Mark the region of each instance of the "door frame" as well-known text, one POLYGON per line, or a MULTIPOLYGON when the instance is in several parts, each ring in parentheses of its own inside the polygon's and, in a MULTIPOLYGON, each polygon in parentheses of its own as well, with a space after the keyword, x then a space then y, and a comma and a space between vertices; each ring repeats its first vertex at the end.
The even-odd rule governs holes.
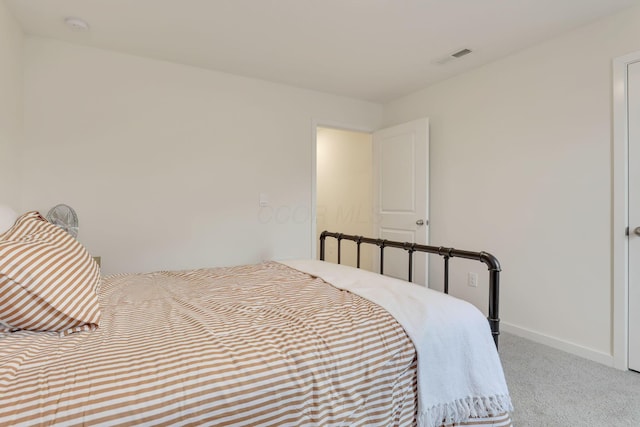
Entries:
POLYGON ((311 219, 310 217, 311 225, 311 259, 317 259, 317 198, 317 127, 323 127, 337 129, 347 131, 359 132, 373 134, 375 129, 365 126, 334 121, 330 120, 316 119, 312 119, 311 133, 312 131, 311 164, 311 219))
POLYGON ((628 325, 629 315, 628 306, 629 302, 628 247, 628 170, 629 166, 628 147, 629 142, 628 127, 628 105, 627 68, 629 64, 640 61, 640 50, 614 59, 613 64, 613 109, 612 170, 612 222, 611 227, 613 304, 612 329, 612 352, 614 367, 624 370, 628 369, 629 330, 628 325))

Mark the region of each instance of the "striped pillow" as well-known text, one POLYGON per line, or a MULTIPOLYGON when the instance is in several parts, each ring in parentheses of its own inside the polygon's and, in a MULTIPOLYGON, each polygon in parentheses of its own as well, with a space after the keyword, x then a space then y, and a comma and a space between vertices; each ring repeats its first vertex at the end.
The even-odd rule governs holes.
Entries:
POLYGON ((57 331, 64 335, 80 331, 96 330, 101 314, 96 292, 100 279, 99 267, 84 247, 64 230, 50 223, 37 212, 28 212, 17 219, 15 225, 0 236, 0 331, 24 330, 41 331, 57 331))

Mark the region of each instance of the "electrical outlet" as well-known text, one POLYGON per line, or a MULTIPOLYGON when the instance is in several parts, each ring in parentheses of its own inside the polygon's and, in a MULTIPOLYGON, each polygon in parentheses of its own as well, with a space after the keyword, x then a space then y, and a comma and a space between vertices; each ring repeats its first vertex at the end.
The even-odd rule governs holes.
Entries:
POLYGON ((478 285, 478 274, 473 272, 469 272, 468 275, 468 286, 473 287, 477 287, 478 285))
POLYGON ((260 193, 259 196, 259 205, 261 208, 264 207, 268 207, 269 205, 269 198, 268 194, 264 193, 260 193))

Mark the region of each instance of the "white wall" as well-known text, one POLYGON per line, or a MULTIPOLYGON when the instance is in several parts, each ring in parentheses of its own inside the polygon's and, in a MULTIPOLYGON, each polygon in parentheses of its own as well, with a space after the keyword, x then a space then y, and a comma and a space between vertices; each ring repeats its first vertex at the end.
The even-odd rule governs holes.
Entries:
MULTIPOLYGON (((371 236, 373 231, 373 170, 373 147, 372 134, 328 128, 318 128, 317 135, 317 229, 318 237, 323 230, 355 235, 371 236)), ((343 241, 341 245, 341 264, 357 266, 357 253, 355 242, 343 241)), ((361 268, 372 271, 372 247, 368 245, 361 245, 361 268)), ((332 262, 337 261, 337 239, 326 239, 326 259, 332 262)))
POLYGON ((77 210, 80 220, 80 239, 94 255, 102 256, 103 273, 239 264, 274 258, 311 256, 311 153, 314 120, 339 121, 374 129, 380 123, 382 106, 191 67, 68 44, 47 39, 26 38, 25 107, 25 131, 23 207, 45 211, 57 203, 67 203, 77 210), (259 193, 269 194, 270 207, 259 209, 259 193))
POLYGON ((19 210, 20 156, 20 150, 23 137, 22 118, 23 56, 23 37, 21 29, 7 8, 4 2, 0 2, 0 165, 0 204, 5 204, 16 210, 19 210))
MULTIPOLYGON (((502 263, 501 317, 507 329, 606 363, 612 364, 611 204, 612 58, 640 49, 640 7, 599 21, 476 70, 449 80, 388 104, 385 109, 384 122, 389 125, 424 116, 429 116, 431 125, 431 243, 493 252, 502 263)), ((484 306, 484 289, 476 290, 463 286, 455 292, 484 306)), ((439 278, 440 270, 432 267, 432 278, 439 278)))

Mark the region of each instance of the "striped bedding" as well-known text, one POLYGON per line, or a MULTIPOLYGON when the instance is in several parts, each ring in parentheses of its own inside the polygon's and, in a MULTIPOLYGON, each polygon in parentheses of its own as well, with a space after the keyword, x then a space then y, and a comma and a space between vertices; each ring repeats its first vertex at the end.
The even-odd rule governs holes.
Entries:
MULTIPOLYGON (((174 272, 104 276, 98 295, 103 315, 98 330, 63 336, 55 332, 0 332, 0 425, 104 425, 167 425, 176 426, 275 425, 367 426, 416 425, 416 351, 403 329, 385 310, 367 300, 284 265, 273 262, 255 265, 174 272)), ((509 415, 473 420, 459 425, 510 426, 509 415)))
POLYGON ((14 330, 57 331, 64 335, 80 331, 91 331, 96 329, 100 319, 100 310, 95 290, 100 281, 100 271, 98 266, 83 246, 64 230, 50 223, 36 211, 30 211, 19 217, 10 229, 0 234, 0 331, 7 332, 14 330))

